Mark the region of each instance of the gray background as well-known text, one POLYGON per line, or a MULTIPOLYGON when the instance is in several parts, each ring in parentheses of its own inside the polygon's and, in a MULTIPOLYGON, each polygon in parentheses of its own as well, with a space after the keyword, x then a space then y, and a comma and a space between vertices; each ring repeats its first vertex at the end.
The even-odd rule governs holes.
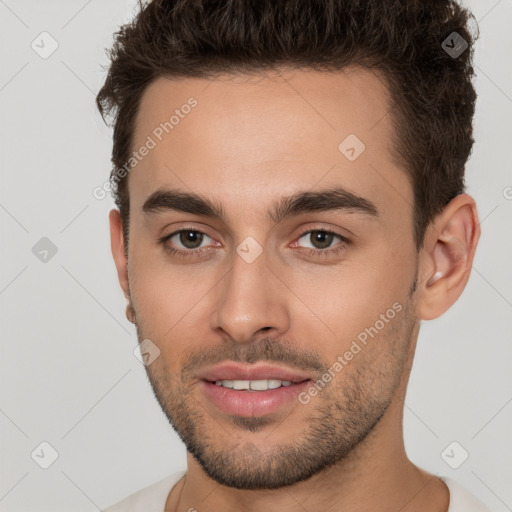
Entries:
MULTIPOLYGON (((0 190, 1 247, 0 278, 1 351, 0 358, 0 511, 95 511, 186 466, 185 450, 155 401, 142 364, 132 354, 137 343, 134 328, 125 318, 125 300, 118 284, 109 244, 108 212, 113 205, 111 198, 96 200, 91 191, 106 182, 110 168, 111 133, 95 110, 94 97, 102 83, 105 52, 117 27, 131 18, 136 2, 124 0, 53 1, 0 0, 0 164, 3 185, 0 190), (32 252, 35 245, 45 236, 58 248, 55 255, 49 252, 44 263, 32 252), (38 465, 50 462, 51 450, 39 444, 45 440, 59 453, 56 461, 45 470, 38 465), (52 38, 59 46, 53 54, 44 59, 30 46, 34 40, 40 52, 51 50, 52 38)), ((479 97, 475 122, 475 147, 467 168, 468 192, 476 198, 483 228, 470 281, 461 299, 440 319, 423 323, 404 413, 405 443, 413 462, 436 474, 452 476, 496 511, 512 510, 512 382, 510 363, 512 356, 512 272, 510 266, 512 250, 512 158, 510 154, 512 105, 512 0, 467 1, 480 23, 481 36, 476 46, 476 86, 479 97), (470 458, 453 470, 440 454, 454 441, 458 442, 449 461, 460 461, 463 446, 470 458)))

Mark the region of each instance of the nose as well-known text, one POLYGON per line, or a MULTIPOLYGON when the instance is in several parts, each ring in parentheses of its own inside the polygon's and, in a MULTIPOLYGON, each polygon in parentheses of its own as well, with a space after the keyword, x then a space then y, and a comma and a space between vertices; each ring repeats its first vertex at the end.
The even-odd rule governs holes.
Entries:
POLYGON ((247 343, 253 340, 260 332, 266 335, 279 336, 286 332, 289 328, 289 311, 288 303, 291 293, 277 277, 274 270, 267 266, 267 259, 264 252, 250 264, 237 254, 234 255, 232 268, 218 286, 217 300, 211 318, 211 328, 217 331, 222 331, 235 341, 242 343, 247 343))

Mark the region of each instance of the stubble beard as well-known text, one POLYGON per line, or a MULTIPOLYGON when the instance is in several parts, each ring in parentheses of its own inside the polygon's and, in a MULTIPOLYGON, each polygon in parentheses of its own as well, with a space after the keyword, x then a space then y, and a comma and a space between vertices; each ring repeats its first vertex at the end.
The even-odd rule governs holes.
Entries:
MULTIPOLYGON (((334 465, 343 463, 376 427, 388 408, 398 387, 407 362, 409 345, 416 320, 413 315, 412 301, 407 301, 402 312, 386 326, 387 332, 382 332, 373 340, 307 405, 297 403, 294 407, 311 411, 302 425, 298 422, 293 440, 271 444, 279 433, 280 421, 284 426, 289 418, 276 419, 272 416, 249 418, 220 416, 213 418, 201 403, 201 399, 184 374, 172 375, 161 356, 145 368, 154 394, 164 413, 186 447, 209 477, 223 485, 244 490, 275 489, 291 485, 310 478, 321 471, 334 465), (371 344, 385 344, 386 355, 372 349, 371 344), (265 428, 269 432, 261 443, 265 428)), ((239 352, 231 359, 250 363, 259 360, 278 360, 268 356, 276 345, 275 340, 263 340, 245 348, 250 356, 242 359, 239 352)), ((136 325, 139 342, 147 338, 139 321, 136 325)), ((333 365, 323 363, 324 370, 333 365)))

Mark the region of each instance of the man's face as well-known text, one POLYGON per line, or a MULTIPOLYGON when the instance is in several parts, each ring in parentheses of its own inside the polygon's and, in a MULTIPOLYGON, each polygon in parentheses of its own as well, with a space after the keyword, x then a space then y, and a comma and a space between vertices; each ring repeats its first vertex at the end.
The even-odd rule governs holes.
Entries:
POLYGON ((210 477, 226 485, 241 488, 274 488, 298 482, 347 457, 379 422, 403 382, 414 339, 415 320, 413 286, 418 269, 413 236, 413 191, 406 174, 393 163, 390 152, 392 130, 385 88, 375 75, 356 68, 333 74, 310 71, 282 72, 280 77, 156 80, 146 90, 141 101, 132 150, 148 145, 152 147, 129 175, 130 221, 128 266, 130 295, 135 313, 139 341, 150 339, 161 353, 146 369, 159 403, 191 453, 210 477), (212 372, 212 368, 224 362, 242 367, 270 365, 289 371, 299 382, 269 391, 227 390, 209 381, 232 375, 212 372), (351 208, 306 210, 275 219, 276 206, 282 198, 306 192, 314 193, 341 187, 360 199, 351 208), (165 208, 165 200, 142 209, 155 190, 171 190, 199 195, 222 208, 223 218, 165 208), (177 110, 171 129, 161 127, 177 110), (363 152, 353 136, 339 146, 352 133, 366 146, 363 152), (159 241, 183 229, 163 243, 159 241))

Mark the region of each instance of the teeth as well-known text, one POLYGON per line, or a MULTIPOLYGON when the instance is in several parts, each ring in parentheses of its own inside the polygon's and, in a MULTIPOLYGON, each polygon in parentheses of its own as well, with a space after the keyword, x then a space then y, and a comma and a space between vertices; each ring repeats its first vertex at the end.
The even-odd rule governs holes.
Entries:
POLYGON ((250 388, 252 390, 258 391, 262 390, 266 390, 269 388, 268 381, 269 380, 255 380, 249 382, 250 388))
POLYGON ((281 386, 282 381, 274 379, 269 379, 268 382, 268 389, 275 389, 281 386))
POLYGON ((232 382, 231 380, 232 386, 232 388, 236 390, 240 390, 249 389, 250 385, 250 381, 234 380, 232 382))
POLYGON ((282 386, 289 386, 293 383, 291 381, 272 379, 266 379, 262 380, 220 380, 215 382, 215 384, 221 386, 232 389, 239 390, 262 391, 270 389, 274 389, 278 388, 282 386))

